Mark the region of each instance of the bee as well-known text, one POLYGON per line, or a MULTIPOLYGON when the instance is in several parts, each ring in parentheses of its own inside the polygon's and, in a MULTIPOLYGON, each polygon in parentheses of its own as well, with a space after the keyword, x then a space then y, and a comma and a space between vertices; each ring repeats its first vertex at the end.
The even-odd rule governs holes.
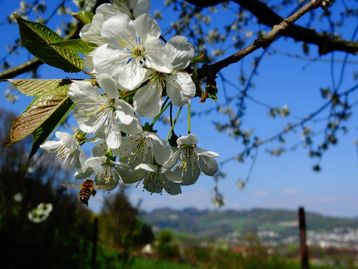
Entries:
POLYGON ((80 189, 78 195, 80 202, 88 206, 88 202, 92 195, 94 197, 97 192, 97 190, 103 190, 108 191, 108 192, 112 190, 118 185, 118 181, 117 181, 112 178, 108 179, 109 178, 105 178, 105 180, 101 180, 95 179, 96 180, 87 179, 82 182, 82 184, 62 184, 65 188, 70 189, 80 189))
POLYGON ((74 184, 63 184, 63 186, 69 189, 80 189, 78 195, 80 202, 88 206, 88 202, 91 196, 93 196, 94 197, 96 193, 95 183, 93 180, 87 179, 86 179, 80 185, 74 184))
POLYGON ((94 181, 87 179, 82 183, 81 188, 79 192, 79 198, 80 202, 87 205, 88 207, 88 202, 90 198, 91 194, 94 197, 96 193, 96 191, 94 181))

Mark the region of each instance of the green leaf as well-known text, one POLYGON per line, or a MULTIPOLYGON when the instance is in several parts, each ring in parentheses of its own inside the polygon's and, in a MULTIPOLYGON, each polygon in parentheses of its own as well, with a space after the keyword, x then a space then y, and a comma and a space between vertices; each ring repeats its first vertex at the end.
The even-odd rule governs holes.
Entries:
POLYGON ((47 27, 41 24, 25 20, 16 14, 15 16, 19 25, 21 39, 22 43, 32 54, 40 59, 44 62, 50 65, 61 69, 67 72, 80 72, 83 68, 83 63, 81 58, 77 54, 72 51, 65 48, 59 47, 55 47, 48 44, 57 43, 64 40, 57 34, 47 27))
POLYGON ((14 85, 20 92, 28 96, 38 96, 58 87, 62 85, 63 84, 63 80, 59 79, 11 79, 7 80, 14 85))
POLYGON ((58 107, 41 126, 36 129, 33 133, 33 143, 31 151, 29 158, 30 158, 35 155, 41 144, 43 144, 45 141, 56 128, 67 119, 68 115, 71 111, 74 105, 70 98, 66 98, 58 107))
POLYGON ((68 107, 70 100, 67 94, 71 80, 62 80, 55 89, 53 88, 36 97, 32 102, 27 108, 22 115, 15 119, 10 130, 9 141, 5 144, 9 145, 19 141, 31 134, 40 127, 46 125, 46 121, 51 121, 52 118, 58 119, 60 114, 64 111, 64 108, 68 107))
POLYGON ((84 24, 87 24, 91 23, 94 15, 95 14, 89 11, 79 11, 81 12, 73 13, 72 12, 72 16, 84 24))
POLYGON ((68 39, 70 40, 66 40, 59 42, 50 44, 51 46, 60 48, 64 48, 72 51, 77 53, 81 53, 86 55, 93 51, 97 46, 96 45, 85 41, 81 39, 68 39))

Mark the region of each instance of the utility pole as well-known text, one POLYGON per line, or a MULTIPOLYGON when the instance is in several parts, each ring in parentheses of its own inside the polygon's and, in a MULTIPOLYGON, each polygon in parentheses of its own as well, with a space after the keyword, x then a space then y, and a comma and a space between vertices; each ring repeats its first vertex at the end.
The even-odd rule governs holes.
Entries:
POLYGON ((309 264, 308 249, 306 241, 306 226, 305 215, 305 211, 303 207, 299 207, 298 212, 299 225, 300 241, 300 249, 301 265, 301 269, 309 269, 309 264))

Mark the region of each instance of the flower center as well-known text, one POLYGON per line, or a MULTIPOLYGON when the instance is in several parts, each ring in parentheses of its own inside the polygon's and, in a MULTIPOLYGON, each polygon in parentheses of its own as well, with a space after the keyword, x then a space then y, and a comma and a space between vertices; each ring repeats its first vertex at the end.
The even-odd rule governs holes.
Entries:
POLYGON ((102 169, 95 177, 95 181, 97 186, 103 188, 101 189, 111 190, 115 188, 118 184, 118 179, 114 174, 115 172, 112 164, 105 163, 102 165, 102 169))
POLYGON ((188 158, 194 156, 195 154, 194 150, 196 147, 196 145, 194 144, 189 144, 185 145, 181 145, 181 148, 184 154, 183 155, 188 158))
POLYGON ((132 51, 132 56, 135 58, 144 58, 145 54, 145 50, 144 49, 141 45, 137 45, 132 51))
POLYGON ((152 172, 148 175, 144 181, 144 188, 148 190, 149 192, 154 193, 152 192, 157 192, 162 190, 165 182, 163 175, 158 171, 156 172, 152 172))
POLYGON ((160 83, 164 88, 165 85, 165 81, 166 83, 167 77, 168 75, 164 73, 158 72, 153 72, 150 76, 150 81, 152 82, 156 82, 160 83))
POLYGON ((138 158, 138 160, 143 161, 146 159, 147 154, 146 147, 145 147, 147 142, 146 141, 144 137, 140 136, 140 137, 136 139, 136 148, 134 153, 132 157, 131 159, 130 157, 130 161, 133 162, 138 158))

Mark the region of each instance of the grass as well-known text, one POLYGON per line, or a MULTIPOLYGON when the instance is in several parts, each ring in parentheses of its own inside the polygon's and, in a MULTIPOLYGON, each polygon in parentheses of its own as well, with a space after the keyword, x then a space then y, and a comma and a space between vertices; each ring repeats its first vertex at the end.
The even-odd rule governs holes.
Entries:
POLYGON ((138 258, 134 260, 134 262, 129 265, 128 269, 197 269, 197 267, 194 267, 190 265, 181 264, 167 261, 154 260, 150 259, 138 258))

